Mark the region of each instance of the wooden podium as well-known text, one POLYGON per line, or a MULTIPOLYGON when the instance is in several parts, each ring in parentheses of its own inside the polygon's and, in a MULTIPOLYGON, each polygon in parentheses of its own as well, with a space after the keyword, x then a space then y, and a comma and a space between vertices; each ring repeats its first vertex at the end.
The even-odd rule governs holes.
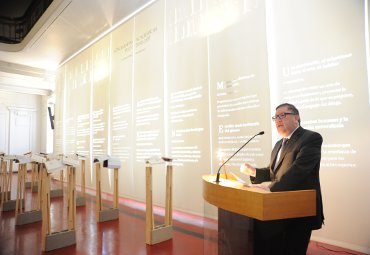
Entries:
POLYGON ((247 187, 238 181, 222 179, 219 183, 215 183, 216 175, 205 175, 203 178, 203 196, 206 201, 214 206, 218 207, 218 254, 253 254, 253 218, 262 221, 304 217, 316 215, 316 190, 306 190, 283 192, 268 192, 259 188, 251 187, 247 187))

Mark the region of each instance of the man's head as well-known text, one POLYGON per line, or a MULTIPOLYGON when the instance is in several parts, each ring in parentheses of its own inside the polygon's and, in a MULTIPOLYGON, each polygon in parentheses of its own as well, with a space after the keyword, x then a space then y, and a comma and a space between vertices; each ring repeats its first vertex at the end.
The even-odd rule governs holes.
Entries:
POLYGON ((286 137, 290 135, 300 124, 300 118, 298 109, 293 105, 288 103, 284 103, 276 107, 276 111, 274 116, 273 116, 276 126, 278 132, 282 137, 286 137))

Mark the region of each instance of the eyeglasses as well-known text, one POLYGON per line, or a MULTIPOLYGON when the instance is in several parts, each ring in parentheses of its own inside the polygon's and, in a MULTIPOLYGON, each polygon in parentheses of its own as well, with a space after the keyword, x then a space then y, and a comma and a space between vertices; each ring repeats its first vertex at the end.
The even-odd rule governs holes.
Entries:
POLYGON ((273 116, 272 119, 274 121, 276 121, 278 119, 283 120, 281 119, 285 119, 287 115, 296 115, 296 113, 289 112, 285 112, 283 113, 282 113, 278 115, 273 116))

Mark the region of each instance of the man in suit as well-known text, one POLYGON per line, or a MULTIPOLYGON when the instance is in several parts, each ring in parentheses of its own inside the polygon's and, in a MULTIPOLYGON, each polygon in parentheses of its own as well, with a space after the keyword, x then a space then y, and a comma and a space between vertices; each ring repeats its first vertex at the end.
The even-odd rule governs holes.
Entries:
POLYGON ((312 230, 320 229, 324 220, 319 174, 321 155, 322 136, 318 133, 305 129, 300 126, 300 117, 298 109, 292 104, 285 103, 277 106, 275 114, 272 118, 275 122, 277 130, 283 139, 279 140, 275 145, 271 154, 270 164, 264 168, 255 168, 246 162, 241 171, 250 175, 251 182, 255 184, 264 183, 263 187, 273 192, 284 191, 316 189, 316 216, 290 219, 269 221, 254 221, 254 230, 255 242, 254 246, 256 255, 269 255, 273 254, 286 255, 305 255, 310 239, 312 230))

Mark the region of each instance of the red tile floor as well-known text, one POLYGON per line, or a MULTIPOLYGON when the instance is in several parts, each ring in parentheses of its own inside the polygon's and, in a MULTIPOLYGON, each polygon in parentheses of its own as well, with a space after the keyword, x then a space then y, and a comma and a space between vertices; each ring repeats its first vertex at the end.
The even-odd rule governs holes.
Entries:
MULTIPOLYGON (((145 255, 186 255, 217 254, 217 235, 216 228, 217 222, 206 221, 201 217, 177 212, 173 213, 173 224, 174 228, 173 239, 154 245, 145 245, 145 204, 125 199, 120 199, 119 214, 119 220, 96 223, 95 212, 95 191, 89 191, 86 198, 86 206, 76 208, 76 244, 71 246, 43 253, 53 255, 71 255, 76 254, 81 255, 110 254, 145 255), (203 226, 211 226, 206 228, 203 226)), ((41 222, 19 226, 15 226, 15 216, 14 212, 0 212, 0 255, 21 254, 31 255, 36 254, 43 254, 41 244, 41 222)), ((51 203, 51 227, 53 233, 67 229, 67 219, 66 196, 62 198, 52 198, 51 203)), ((311 242, 307 254, 312 255, 351 254, 361 255, 362 253, 352 251, 316 242, 311 242)), ((26 212, 31 209, 36 200, 36 194, 27 189, 26 194, 26 212)), ((155 208, 156 214, 161 216, 156 217, 156 225, 162 223, 163 209, 155 208)), ((111 197, 103 194, 104 203, 107 209, 111 204, 111 197)), ((16 188, 13 184, 12 200, 16 197, 16 188)))

